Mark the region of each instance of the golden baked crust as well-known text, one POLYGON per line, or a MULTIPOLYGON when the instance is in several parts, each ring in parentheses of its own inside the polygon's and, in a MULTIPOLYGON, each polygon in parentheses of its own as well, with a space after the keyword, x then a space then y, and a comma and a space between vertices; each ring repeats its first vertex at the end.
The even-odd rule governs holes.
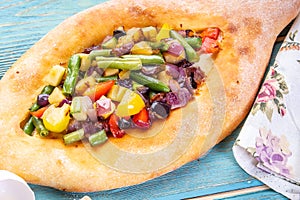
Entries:
POLYGON ((104 190, 137 184, 164 174, 177 168, 188 162, 198 158, 217 143, 230 134, 245 117, 253 101, 262 78, 277 35, 297 14, 300 8, 300 0, 251 0, 243 1, 237 0, 197 1, 137 0, 125 1, 117 0, 98 5, 75 15, 66 20, 40 40, 17 61, 7 72, 0 82, 0 136, 1 146, 0 153, 1 159, 0 168, 12 171, 31 183, 49 186, 62 190, 83 192, 104 190), (28 110, 36 96, 44 85, 43 79, 53 65, 67 63, 70 56, 75 53, 80 52, 85 48, 99 43, 117 27, 123 25, 127 28, 134 27, 161 26, 164 22, 176 29, 187 29, 199 30, 209 27, 219 27, 223 33, 222 49, 217 56, 213 58, 213 67, 208 74, 208 80, 201 88, 200 94, 183 109, 174 111, 155 136, 141 139, 128 135, 121 139, 112 139, 111 143, 119 150, 129 154, 119 156, 111 152, 114 156, 100 161, 94 158, 97 153, 90 153, 84 144, 65 146, 61 140, 45 139, 27 136, 20 128, 20 124, 26 117, 28 110), (161 153, 161 157, 146 163, 142 160, 138 160, 130 166, 122 168, 117 162, 128 159, 128 155, 146 156, 156 151, 161 153), (179 149, 173 147, 175 157, 170 160, 163 150, 175 143, 185 148, 179 149), (114 166, 108 166, 110 161, 114 166), (141 166, 135 169, 136 165, 141 166))

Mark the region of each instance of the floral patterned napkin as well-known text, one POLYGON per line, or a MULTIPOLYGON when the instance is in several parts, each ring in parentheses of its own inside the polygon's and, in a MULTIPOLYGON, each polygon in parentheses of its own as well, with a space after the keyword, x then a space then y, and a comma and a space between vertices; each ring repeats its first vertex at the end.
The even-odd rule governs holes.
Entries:
POLYGON ((300 199, 300 14, 291 28, 276 57, 273 65, 269 70, 267 74, 249 115, 246 120, 233 148, 233 152, 236 159, 240 166, 248 173, 263 182, 271 188, 291 199, 300 199))

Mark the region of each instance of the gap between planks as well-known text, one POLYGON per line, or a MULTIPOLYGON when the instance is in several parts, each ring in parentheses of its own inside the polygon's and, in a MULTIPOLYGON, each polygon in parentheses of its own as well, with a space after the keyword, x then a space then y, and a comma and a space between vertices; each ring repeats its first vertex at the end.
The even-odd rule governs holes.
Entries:
POLYGON ((280 36, 276 38, 276 42, 283 42, 286 37, 287 36, 280 36))
POLYGON ((264 185, 260 186, 258 186, 249 188, 241 189, 232 191, 224 192, 219 193, 205 196, 192 198, 189 200, 207 200, 216 199, 232 197, 240 195, 248 194, 250 193, 262 191, 270 189, 268 186, 264 185))

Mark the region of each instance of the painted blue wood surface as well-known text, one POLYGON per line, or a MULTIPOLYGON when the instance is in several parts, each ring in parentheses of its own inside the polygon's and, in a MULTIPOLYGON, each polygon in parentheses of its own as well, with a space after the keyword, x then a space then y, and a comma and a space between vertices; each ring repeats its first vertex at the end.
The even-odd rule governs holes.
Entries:
MULTIPOLYGON (((245 173, 237 164, 234 159, 231 149, 235 139, 239 131, 239 127, 233 134, 210 151, 205 157, 187 164, 172 172, 150 181, 135 186, 101 192, 84 194, 78 193, 69 193, 56 190, 51 188, 34 185, 30 185, 34 191, 37 199, 79 199, 85 195, 89 195, 93 199, 178 199, 195 197, 230 191, 262 185, 262 183, 245 173)), ((73 1, 69 0, 60 1, 54 0, 38 0, 16 1, 2 0, 0 3, 0 79, 4 73, 21 55, 45 34, 66 18, 82 10, 102 1, 86 0, 73 1)), ((271 190, 268 190, 240 196, 231 197, 226 199, 285 199, 283 196, 271 190)), ((279 44, 276 44, 273 55, 278 50, 279 44)))

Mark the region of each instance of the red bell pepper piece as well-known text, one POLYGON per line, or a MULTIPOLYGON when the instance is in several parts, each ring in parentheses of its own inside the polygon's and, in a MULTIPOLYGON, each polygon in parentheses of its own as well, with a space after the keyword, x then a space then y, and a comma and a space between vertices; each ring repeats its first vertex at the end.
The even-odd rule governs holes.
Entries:
POLYGON ((88 96, 94 101, 96 101, 102 97, 100 96, 106 95, 108 92, 112 87, 115 83, 115 80, 110 80, 108 81, 107 81, 99 83, 88 91, 86 94, 88 96))
POLYGON ((212 39, 217 40, 220 32, 220 29, 216 28, 208 28, 206 29, 202 32, 201 32, 200 36, 203 38, 208 37, 212 39))
POLYGON ((46 110, 48 107, 49 106, 44 106, 46 107, 39 108, 38 110, 30 112, 31 115, 37 117, 37 118, 41 118, 43 114, 46 110))
POLYGON ((95 92, 95 100, 96 102, 99 98, 100 99, 101 96, 107 94, 108 92, 112 87, 115 83, 115 80, 108 80, 110 81, 102 82, 96 85, 95 92))
POLYGON ((132 120, 137 127, 142 128, 149 128, 151 123, 150 122, 148 110, 145 108, 144 107, 141 111, 133 116, 132 120))
POLYGON ((108 125, 109 123, 110 132, 112 133, 113 137, 120 138, 124 136, 125 135, 125 131, 119 128, 118 123, 118 117, 114 114, 112 114, 109 119, 108 125))
POLYGON ((218 41, 214 39, 208 38, 210 37, 206 37, 202 39, 202 43, 201 50, 205 52, 206 53, 214 53, 218 52, 220 48, 219 47, 218 41))
POLYGON ((214 53, 218 52, 220 48, 219 49, 218 38, 220 33, 220 29, 216 28, 208 28, 204 30, 200 35, 202 38, 202 43, 201 50, 206 53, 214 53))

